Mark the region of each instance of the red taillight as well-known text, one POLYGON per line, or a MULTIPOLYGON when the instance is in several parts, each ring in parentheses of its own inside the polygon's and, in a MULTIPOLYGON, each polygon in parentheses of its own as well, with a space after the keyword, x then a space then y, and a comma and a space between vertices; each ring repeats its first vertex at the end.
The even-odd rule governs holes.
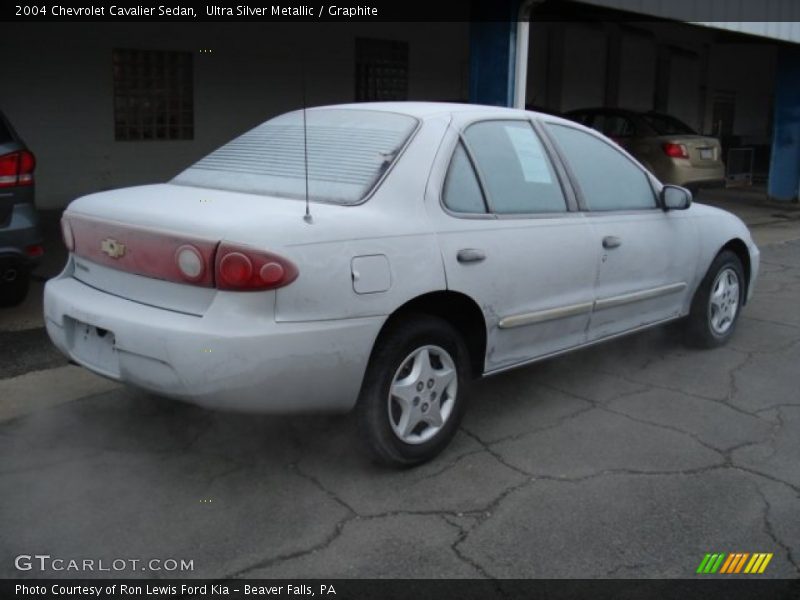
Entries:
POLYGON ((663 149, 666 155, 673 158, 689 158, 688 152, 686 146, 682 144, 668 142, 668 143, 663 144, 663 149))
POLYGON ((227 290, 247 290, 251 291, 275 289, 287 285, 295 280, 299 274, 297 267, 287 259, 271 253, 233 245, 224 242, 218 247, 216 259, 216 288, 227 290))
POLYGON ((239 252, 231 252, 223 256, 218 262, 218 287, 228 286, 234 288, 245 287, 252 278, 253 270, 253 266, 251 261, 246 255, 239 252))
POLYGON ((40 257, 44 255, 44 249, 42 245, 38 244, 34 245, 26 246, 26 254, 31 258, 36 258, 40 257))
POLYGON ((226 290, 254 291, 275 289, 290 284, 299 276, 298 268, 289 260, 273 253, 213 240, 186 237, 178 234, 141 228, 72 215, 61 220, 64 244, 74 255, 113 269, 153 278, 179 283, 226 290))
POLYGON ((32 185, 33 181, 33 172, 35 168, 35 158, 33 154, 27 150, 23 150, 0 156, 0 187, 11 187, 32 185))
POLYGON ((162 280, 211 288, 214 288, 214 258, 218 241, 194 238, 170 232, 154 230, 70 215, 62 220, 62 230, 65 246, 77 256, 113 269, 162 280))

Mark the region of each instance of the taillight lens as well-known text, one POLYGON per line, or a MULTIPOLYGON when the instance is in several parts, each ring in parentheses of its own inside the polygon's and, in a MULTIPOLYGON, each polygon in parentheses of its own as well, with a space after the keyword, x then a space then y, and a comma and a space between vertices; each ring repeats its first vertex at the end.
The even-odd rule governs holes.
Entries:
POLYGON ((77 256, 110 268, 148 277, 184 284, 189 284, 210 288, 214 288, 214 255, 219 242, 115 223, 72 215, 61 220, 65 246, 77 256))
POLYGON ((297 267, 287 259, 272 253, 252 249, 223 242, 218 248, 216 258, 216 282, 217 288, 227 290, 251 291, 275 289, 289 284, 295 280, 299 274, 297 267))
POLYGON ((663 145, 663 149, 666 155, 673 158, 689 158, 689 155, 686 146, 682 144, 668 142, 663 145))
POLYGON ((299 276, 299 270, 290 260, 276 254, 230 243, 183 236, 77 216, 62 217, 61 225, 64 244, 74 255, 117 270, 168 281, 224 290, 254 291, 275 289, 290 284, 299 276))
POLYGON ((175 255, 176 263, 180 272, 187 281, 194 282, 202 278, 205 272, 205 267, 204 260, 199 250, 190 244, 186 244, 177 249, 175 255))
POLYGON ((62 218, 61 223, 62 235, 65 246, 69 252, 73 252, 75 248, 75 243, 73 231, 71 225, 67 219, 62 218))
POLYGON ((27 246, 25 250, 27 255, 31 258, 38 258, 44 255, 44 248, 41 244, 31 245, 27 246))
POLYGON ((219 261, 218 278, 218 287, 226 286, 237 288, 246 286, 252 277, 253 269, 252 261, 244 254, 240 252, 230 252, 222 257, 219 261))
POLYGON ((25 149, 0 156, 0 187, 11 187, 33 185, 33 172, 35 168, 35 158, 33 154, 25 149))

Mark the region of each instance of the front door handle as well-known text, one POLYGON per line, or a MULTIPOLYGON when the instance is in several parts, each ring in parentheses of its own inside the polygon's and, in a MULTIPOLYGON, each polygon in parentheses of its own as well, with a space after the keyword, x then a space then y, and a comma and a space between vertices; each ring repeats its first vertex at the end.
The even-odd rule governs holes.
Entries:
POLYGON ((486 258, 484 252, 477 249, 468 248, 459 250, 457 254, 457 258, 458 262, 463 263, 470 263, 481 262, 486 258))
POLYGON ((614 236, 607 236, 602 239, 602 244, 605 249, 610 249, 618 247, 622 244, 622 240, 618 237, 614 236))

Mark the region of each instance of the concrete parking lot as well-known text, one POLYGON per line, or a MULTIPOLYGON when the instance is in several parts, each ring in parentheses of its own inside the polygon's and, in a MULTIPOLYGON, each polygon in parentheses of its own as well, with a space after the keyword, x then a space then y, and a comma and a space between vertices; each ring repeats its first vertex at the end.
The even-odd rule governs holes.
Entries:
POLYGON ((50 347, 37 316, 37 300, 0 318, 0 577, 42 576, 14 569, 15 555, 44 554, 69 559, 193 559, 192 573, 124 572, 119 576, 263 577, 363 577, 620 578, 691 577, 706 552, 771 552, 775 555, 762 577, 799 577, 800 569, 800 224, 794 216, 769 218, 772 207, 749 220, 762 246, 762 274, 752 303, 746 307, 731 345, 712 351, 687 350, 674 327, 661 328, 477 382, 463 426, 450 448, 435 462, 404 472, 373 467, 356 443, 354 422, 349 416, 288 418, 243 416, 208 411, 127 389, 71 366, 50 347))

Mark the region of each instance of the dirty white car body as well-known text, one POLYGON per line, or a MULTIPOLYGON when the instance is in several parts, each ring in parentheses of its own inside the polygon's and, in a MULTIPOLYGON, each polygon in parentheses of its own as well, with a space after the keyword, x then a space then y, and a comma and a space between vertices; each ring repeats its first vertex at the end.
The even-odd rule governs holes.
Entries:
MULTIPOLYGON (((694 203, 686 210, 667 210, 658 205, 661 185, 626 153, 589 128, 548 115, 503 108, 427 103, 376 103, 307 109, 308 133, 327 110, 352 111, 354 116, 387 114, 407 117, 409 132, 355 203, 342 205, 312 196, 308 220, 303 197, 236 190, 252 183, 231 177, 235 184, 215 187, 221 161, 204 170, 189 169, 171 182, 96 193, 72 201, 64 215, 65 236, 72 251, 64 271, 45 285, 45 325, 54 344, 74 361, 95 372, 159 394, 224 409, 266 412, 347 411, 355 407, 372 356, 388 323, 398 315, 431 312, 463 334, 470 364, 456 364, 460 375, 483 376, 688 315, 697 289, 715 258, 725 246, 737 253, 744 267, 740 304, 750 296, 758 269, 758 251, 742 221, 727 212, 694 203), (476 167, 485 199, 491 195, 492 175, 481 171, 480 156, 492 157, 469 132, 485 132, 490 143, 500 127, 522 158, 538 165, 523 172, 526 183, 545 186, 565 204, 553 211, 459 212, 445 203, 445 182, 456 149, 476 167), (626 159, 652 190, 653 206, 642 209, 588 211, 567 154, 552 135, 553 127, 565 127, 602 143, 626 159), (283 269, 297 268, 296 278, 273 289, 247 291, 217 288, 220 244, 267 253, 266 264, 275 256, 283 269), (158 273, 160 261, 171 261, 186 244, 198 249, 206 285, 158 273)), ((305 140, 313 172, 315 137, 305 140)), ((325 181, 311 186, 324 196, 325 181)), ((222 158, 242 155, 241 146, 222 158)), ((189 272, 198 266, 188 257, 189 272)))

